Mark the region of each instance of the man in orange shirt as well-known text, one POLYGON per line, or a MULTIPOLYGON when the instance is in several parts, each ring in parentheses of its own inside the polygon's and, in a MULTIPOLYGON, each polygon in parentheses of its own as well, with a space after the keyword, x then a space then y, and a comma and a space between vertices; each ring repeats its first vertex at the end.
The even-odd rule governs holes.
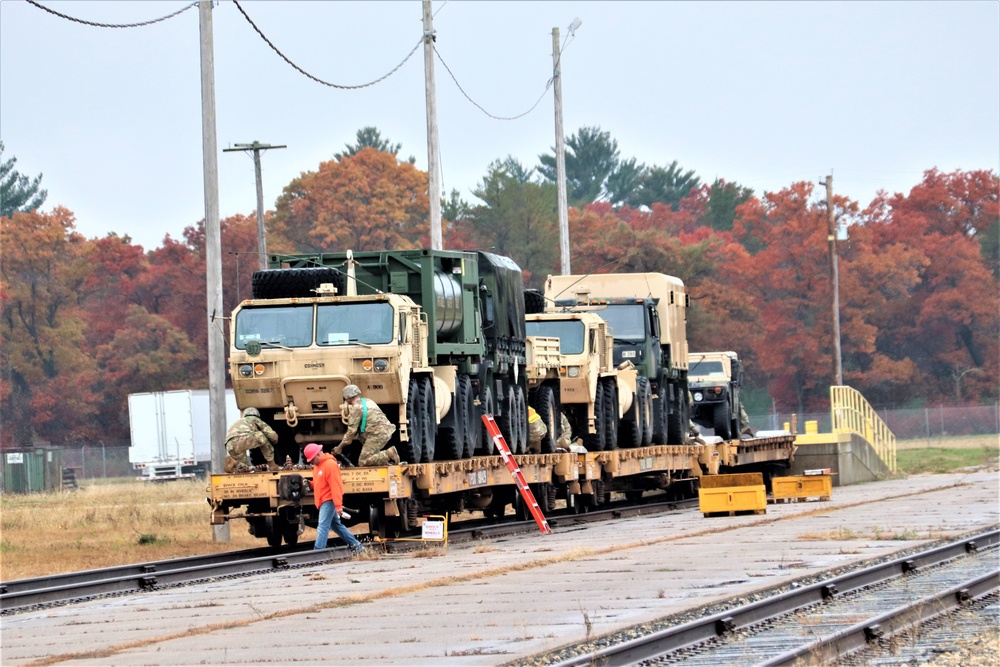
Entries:
POLYGON ((339 465, 332 455, 323 453, 321 444, 310 443, 305 446, 303 453, 305 460, 313 466, 314 471, 312 485, 315 504, 319 511, 316 540, 313 549, 326 548, 331 526, 336 533, 351 549, 356 554, 363 553, 365 549, 349 530, 340 522, 340 516, 343 511, 343 484, 339 465))

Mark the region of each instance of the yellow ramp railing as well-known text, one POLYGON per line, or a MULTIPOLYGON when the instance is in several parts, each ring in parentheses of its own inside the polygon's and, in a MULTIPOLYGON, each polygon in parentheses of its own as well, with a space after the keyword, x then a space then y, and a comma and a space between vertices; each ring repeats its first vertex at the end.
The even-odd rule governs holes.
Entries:
POLYGON ((834 433, 854 433, 864 438, 875 450, 878 455, 892 472, 896 472, 896 449, 895 436, 859 391, 847 386, 831 386, 831 406, 832 428, 834 433))

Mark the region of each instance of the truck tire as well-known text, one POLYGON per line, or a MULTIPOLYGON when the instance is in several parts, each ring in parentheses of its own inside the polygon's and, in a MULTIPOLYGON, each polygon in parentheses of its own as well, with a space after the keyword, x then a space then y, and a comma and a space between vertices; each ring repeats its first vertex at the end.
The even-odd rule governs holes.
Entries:
POLYGON ((594 410, 595 414, 595 427, 596 433, 585 433, 584 438, 585 448, 589 451, 604 451, 605 447, 605 435, 606 431, 605 420, 605 410, 604 387, 603 383, 597 382, 594 410))
POLYGON ((489 385, 489 377, 484 385, 480 406, 478 413, 480 417, 479 431, 480 447, 477 448, 477 453, 488 456, 495 454, 493 442, 481 418, 484 415, 495 415, 495 403, 492 391, 489 385))
POLYGON ((715 406, 713 413, 713 426, 715 435, 727 441, 736 435, 730 433, 731 413, 728 404, 723 403, 715 406))
POLYGON ((622 448, 636 448, 642 446, 643 430, 643 425, 645 414, 645 407, 642 394, 637 383, 637 389, 633 400, 633 404, 625 415, 620 424, 619 431, 618 446, 622 448))
POLYGON ((459 375, 457 381, 457 387, 459 394, 459 406, 464 425, 463 434, 463 458, 472 458, 479 446, 481 430, 481 420, 477 420, 477 412, 474 402, 471 379, 466 375, 459 375))
POLYGON ((422 377, 419 382, 420 386, 419 390, 421 411, 424 418, 423 447, 422 462, 429 463, 435 461, 436 445, 436 434, 437 430, 435 400, 432 380, 428 377, 422 377))
POLYGON ((689 421, 688 417, 686 391, 683 399, 679 399, 669 406, 669 413, 667 416, 667 444, 683 445, 687 440, 689 421))
POLYGON ((619 430, 618 402, 617 387, 614 379, 607 378, 601 381, 604 386, 605 442, 605 450, 616 450, 618 446, 619 430))
POLYGON ((540 452, 544 454, 554 452, 555 448, 554 444, 559 436, 557 430, 561 424, 561 420, 557 416, 557 409, 553 389, 547 386, 540 386, 535 393, 534 404, 536 411, 546 426, 547 431, 541 442, 540 452))
POLYGON ((465 446, 465 426, 467 419, 463 413, 464 407, 461 396, 461 390, 457 377, 454 395, 453 393, 450 415, 453 423, 449 426, 441 426, 438 431, 438 437, 436 443, 436 455, 439 460, 455 460, 463 458, 465 446))
POLYGON ((516 436, 518 439, 518 446, 521 454, 528 454, 527 411, 527 400, 524 387, 520 386, 515 386, 515 400, 516 436))
POLYGON ((506 391, 506 395, 501 399, 503 403, 503 412, 498 421, 499 428, 512 454, 520 454, 519 443, 517 437, 517 427, 516 408, 517 400, 514 386, 509 385, 506 391))
POLYGON ((309 267, 305 268, 275 269, 255 271, 252 277, 252 294, 254 299, 266 299, 316 296, 314 290, 324 283, 332 283, 337 289, 339 295, 344 293, 345 280, 343 275, 339 270, 329 267, 309 267))
POLYGON ((653 404, 652 437, 652 442, 659 445, 664 444, 668 444, 668 430, 667 417, 670 409, 667 403, 667 399, 666 388, 661 385, 658 391, 657 397, 653 404))
POLYGON ((640 411, 640 421, 642 433, 641 438, 641 446, 645 447, 652 445, 652 416, 653 412, 651 391, 649 386, 648 379, 640 376, 637 380, 637 394, 639 398, 640 411))
POLYGON ((405 442, 401 440, 397 446, 398 453, 401 460, 416 463, 420 462, 423 452, 424 417, 419 408, 420 383, 416 377, 410 377, 406 407, 408 422, 408 428, 409 440, 405 442))

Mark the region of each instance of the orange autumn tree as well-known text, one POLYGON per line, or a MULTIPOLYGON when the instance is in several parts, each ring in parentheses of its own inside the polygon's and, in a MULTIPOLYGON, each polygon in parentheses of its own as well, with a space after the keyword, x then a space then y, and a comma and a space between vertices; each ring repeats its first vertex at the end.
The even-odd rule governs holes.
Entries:
POLYGON ((373 250, 414 248, 429 244, 429 210, 427 175, 407 162, 400 162, 395 155, 365 147, 357 153, 321 163, 317 171, 304 173, 289 184, 277 200, 275 213, 269 221, 269 252, 331 252, 348 250, 373 250))
POLYGON ((97 369, 86 348, 86 323, 78 303, 80 291, 91 269, 85 260, 88 242, 76 231, 73 214, 63 208, 56 208, 50 213, 14 213, 12 217, 0 217, 0 243, 3 253, 0 293, 2 304, 2 333, 0 351, 3 373, 0 383, 0 403, 7 442, 26 446, 38 438, 62 444, 72 438, 100 435, 96 425, 90 418, 98 399, 91 388, 97 369))

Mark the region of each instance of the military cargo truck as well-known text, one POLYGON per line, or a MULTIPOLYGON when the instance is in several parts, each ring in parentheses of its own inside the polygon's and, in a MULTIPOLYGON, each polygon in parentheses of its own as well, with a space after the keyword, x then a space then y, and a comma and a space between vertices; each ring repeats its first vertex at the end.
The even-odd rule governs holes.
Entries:
POLYGON ((613 354, 615 367, 627 361, 635 366, 639 377, 647 380, 652 397, 652 442, 659 444, 684 444, 687 438, 689 418, 688 393, 688 354, 686 334, 686 311, 688 300, 683 282, 677 278, 657 273, 548 276, 544 292, 546 309, 570 308, 577 312, 594 311, 607 322, 614 341, 613 354))
POLYGON ((554 443, 561 433, 560 410, 566 415, 574 434, 580 437, 588 451, 601 451, 624 447, 648 446, 652 440, 652 400, 647 377, 638 377, 634 366, 626 362, 621 370, 614 365, 613 340, 606 323, 597 313, 564 311, 554 312, 533 312, 532 303, 541 303, 538 299, 526 298, 527 307, 528 361, 527 366, 529 401, 547 425, 547 434, 542 440, 541 454, 552 452, 554 443))
POLYGON ((743 370, 737 353, 732 351, 716 352, 690 353, 689 387, 692 397, 692 421, 707 428, 712 428, 717 436, 725 440, 739 437, 741 430, 741 388, 743 384, 743 370))
MULTIPOLYGON (((254 406, 280 436, 275 461, 299 463, 302 446, 310 442, 334 446, 346 431, 342 391, 348 383, 359 386, 364 396, 376 402, 398 429, 392 440, 403 460, 414 463, 466 458, 491 452, 493 442, 484 436, 481 413, 494 413, 511 448, 520 453, 527 450, 527 414, 523 285, 520 268, 510 259, 488 253, 419 249, 407 250, 269 256, 270 269, 253 274, 253 298, 242 302, 231 315, 230 372, 239 409, 254 406)), ((361 450, 357 442, 344 453, 355 462, 361 450)))

